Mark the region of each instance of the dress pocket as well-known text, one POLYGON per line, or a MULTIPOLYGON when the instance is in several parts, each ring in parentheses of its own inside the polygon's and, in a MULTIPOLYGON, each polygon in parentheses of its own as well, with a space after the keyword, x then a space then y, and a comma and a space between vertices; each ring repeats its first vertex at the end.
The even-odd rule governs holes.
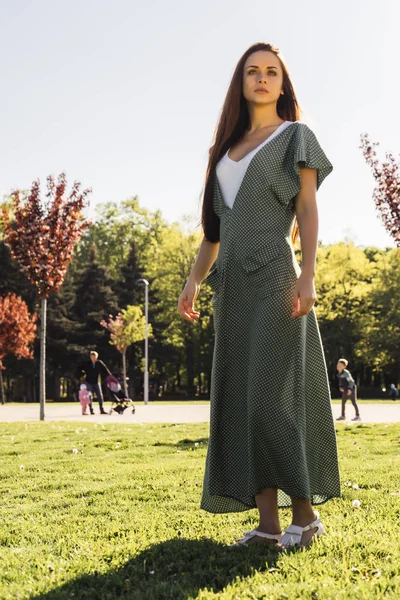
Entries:
POLYGON ((243 257, 242 264, 248 284, 253 288, 258 295, 267 295, 277 290, 291 287, 293 283, 297 278, 293 262, 294 258, 290 247, 286 242, 277 243, 269 242, 251 253, 243 257))

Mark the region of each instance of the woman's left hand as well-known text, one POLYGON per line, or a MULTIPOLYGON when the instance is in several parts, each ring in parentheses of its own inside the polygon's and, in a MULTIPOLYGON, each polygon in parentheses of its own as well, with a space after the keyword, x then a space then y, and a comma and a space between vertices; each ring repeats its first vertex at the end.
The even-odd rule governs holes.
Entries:
POLYGON ((297 281, 295 288, 293 302, 293 311, 291 316, 294 318, 306 315, 310 312, 316 300, 316 294, 314 282, 314 277, 301 273, 297 281))

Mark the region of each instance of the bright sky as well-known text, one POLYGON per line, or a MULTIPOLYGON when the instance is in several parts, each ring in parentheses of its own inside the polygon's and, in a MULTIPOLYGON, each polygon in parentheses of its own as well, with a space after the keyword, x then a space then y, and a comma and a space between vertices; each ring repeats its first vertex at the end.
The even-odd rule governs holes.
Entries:
POLYGON ((27 188, 34 179, 65 170, 71 183, 74 178, 93 188, 92 204, 122 200, 137 194, 142 205, 150 209, 160 208, 167 220, 180 220, 185 213, 199 217, 199 200, 205 172, 208 149, 233 70, 242 53, 255 41, 272 42, 284 55, 309 123, 334 166, 334 172, 325 180, 319 193, 320 239, 328 244, 350 237, 359 245, 395 246, 378 219, 372 198, 373 179, 359 148, 360 132, 368 132, 373 140, 379 140, 383 149, 400 154, 400 121, 397 115, 400 95, 399 65, 400 47, 400 2, 393 0, 338 0, 329 3, 318 0, 271 2, 264 0, 139 1, 131 0, 0 0, 0 70, 2 89, 0 97, 0 195, 16 187, 27 188))

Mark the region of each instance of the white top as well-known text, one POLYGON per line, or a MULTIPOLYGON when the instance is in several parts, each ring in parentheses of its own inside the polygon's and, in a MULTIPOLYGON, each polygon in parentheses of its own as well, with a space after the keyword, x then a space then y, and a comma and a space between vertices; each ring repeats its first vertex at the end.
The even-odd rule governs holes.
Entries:
POLYGON ((216 172, 223 201, 228 206, 232 208, 235 199, 249 164, 254 155, 265 145, 278 135, 290 125, 294 122, 290 121, 285 121, 265 140, 259 145, 251 151, 239 161, 235 161, 229 158, 227 151, 217 164, 216 168, 216 172))

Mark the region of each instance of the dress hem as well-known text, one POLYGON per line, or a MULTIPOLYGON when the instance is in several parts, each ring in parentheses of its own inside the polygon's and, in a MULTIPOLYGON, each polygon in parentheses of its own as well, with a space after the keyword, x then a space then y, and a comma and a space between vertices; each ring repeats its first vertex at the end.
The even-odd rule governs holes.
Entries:
MULTIPOLYGON (((257 508, 256 502, 254 505, 246 505, 243 501, 236 498, 232 496, 218 496, 218 498, 230 499, 242 505, 242 507, 234 508, 230 510, 212 510, 206 507, 203 501, 200 504, 200 509, 213 514, 224 514, 238 512, 242 512, 250 510, 257 508)), ((335 494, 325 497, 325 499, 318 502, 313 502, 312 498, 304 498, 305 500, 309 500, 313 506, 319 506, 327 502, 332 499, 336 498, 341 499, 343 496, 341 492, 339 494, 335 494)), ((278 509, 291 508, 292 504, 278 504, 278 509)), ((314 496, 318 495, 321 496, 320 494, 314 494, 314 496)))

